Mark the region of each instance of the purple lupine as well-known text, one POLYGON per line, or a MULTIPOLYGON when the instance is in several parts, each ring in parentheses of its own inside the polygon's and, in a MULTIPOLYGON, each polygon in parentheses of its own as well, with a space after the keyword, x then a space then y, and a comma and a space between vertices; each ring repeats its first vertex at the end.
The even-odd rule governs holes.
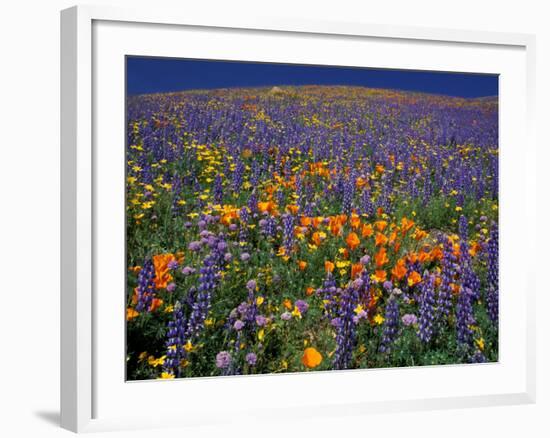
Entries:
POLYGON ((137 296, 136 310, 139 312, 148 312, 155 294, 155 285, 154 283, 155 271, 153 263, 151 259, 147 259, 144 263, 143 266, 138 275, 137 296))
POLYGON ((327 318, 332 319, 336 311, 337 306, 336 295, 337 290, 335 281, 331 273, 329 271, 326 278, 323 283, 323 286, 316 291, 317 295, 322 298, 324 307, 325 315, 327 318))
POLYGON ((470 347, 473 339, 473 334, 470 327, 474 321, 472 305, 471 292, 468 288, 461 287, 456 308, 456 327, 457 345, 461 348, 466 349, 470 347))
POLYGON ((378 350, 383 353, 391 351, 391 347, 393 343, 397 338, 399 329, 399 305, 397 297, 391 294, 389 300, 386 306, 381 343, 378 350))
POLYGON ((219 279, 218 268, 214 261, 215 257, 212 253, 205 257, 203 264, 199 271, 199 283, 195 301, 191 304, 191 311, 188 324, 188 336, 197 336, 204 326, 204 322, 210 309, 212 294, 216 287, 219 279))
POLYGON ((493 223, 490 233, 490 236, 487 247, 487 289, 486 296, 488 315, 491 321, 496 325, 498 324, 499 304, 499 280, 498 276, 499 262, 499 244, 498 225, 493 223))
POLYGON ((437 303, 436 316, 439 323, 444 324, 446 317, 449 315, 452 304, 452 286, 456 272, 456 264, 457 260, 454 254, 452 242, 447 236, 443 243, 443 255, 441 277, 441 282, 437 299, 437 303))
POLYGON ((174 306, 174 310, 172 315, 172 319, 168 322, 167 338, 166 345, 166 358, 163 365, 164 370, 179 378, 180 371, 180 364, 186 353, 183 347, 186 341, 185 339, 186 323, 181 303, 178 301, 174 306))
POLYGON ((358 303, 358 291, 352 286, 348 286, 342 293, 339 302, 336 330, 336 343, 337 345, 332 364, 333 368, 338 370, 347 369, 351 365, 352 355, 356 340, 356 325, 354 321, 354 310, 358 303))
POLYGON ((223 181, 221 175, 217 174, 215 178, 214 183, 213 193, 214 201, 217 204, 222 204, 223 198, 223 181))
POLYGON ((267 237, 271 238, 275 236, 276 230, 276 222, 273 216, 269 215, 266 219, 263 219, 263 222, 261 226, 262 230, 262 231, 267 237))
POLYGON ((355 191, 355 179, 351 177, 346 181, 344 185, 343 198, 342 210, 344 214, 349 215, 351 214, 353 206, 353 199, 355 191))
POLYGON ((435 319, 435 304, 434 277, 425 270, 423 277, 421 288, 419 319, 419 325, 418 336, 422 342, 427 343, 432 339, 435 319))
POLYGON ((239 159, 235 167, 232 178, 232 186, 234 191, 238 193, 241 189, 243 177, 244 176, 245 166, 243 162, 239 159))
POLYGON ((250 221, 250 215, 249 208, 245 206, 240 209, 239 214, 240 222, 239 241, 242 242, 246 242, 248 239, 248 225, 250 221))
POLYGON ((250 195, 248 199, 247 205, 250 212, 255 213, 257 212, 258 208, 258 199, 254 190, 250 195))
POLYGON ((294 243, 294 217, 289 214, 285 214, 282 219, 283 223, 283 245, 288 255, 292 251, 294 243))

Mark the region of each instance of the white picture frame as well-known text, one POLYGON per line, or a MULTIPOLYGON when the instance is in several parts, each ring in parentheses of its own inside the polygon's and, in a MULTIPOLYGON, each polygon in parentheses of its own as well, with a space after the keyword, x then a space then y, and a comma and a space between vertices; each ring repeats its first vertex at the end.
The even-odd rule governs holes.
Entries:
MULTIPOLYGON (((482 46, 487 49, 520 53, 524 63, 515 66, 520 76, 508 76, 526 79, 526 83, 507 83, 506 87, 517 86, 520 90, 514 98, 520 102, 520 119, 516 120, 522 134, 522 165, 518 177, 523 183, 508 202, 519 200, 533 206, 532 210, 522 208, 511 221, 526 221, 535 229, 535 190, 534 89, 535 37, 530 35, 378 25, 363 23, 320 22, 287 18, 266 18, 245 17, 230 20, 215 15, 203 16, 188 15, 184 10, 139 10, 92 6, 79 6, 61 11, 61 427, 77 432, 168 426, 189 424, 189 417, 153 413, 149 416, 119 414, 97 415, 103 409, 98 389, 106 386, 101 370, 107 366, 98 354, 105 340, 104 329, 97 330, 98 313, 103 311, 95 295, 101 282, 98 255, 106 246, 98 245, 97 233, 101 223, 97 207, 102 201, 103 186, 111 174, 94 152, 94 142, 104 134, 96 130, 94 124, 102 118, 97 109, 103 105, 94 90, 103 71, 93 63, 105 46, 93 27, 99 23, 113 23, 149 26, 153 33, 180 27, 203 32, 237 30, 243 39, 248 34, 257 36, 268 31, 273 38, 293 36, 310 38, 339 37, 357 40, 386 41, 390 44, 408 43, 412 46, 450 43, 462 47, 465 52, 482 46)), ((481 393, 458 392, 431 397, 393 394, 387 399, 364 399, 357 397, 347 403, 344 396, 337 404, 329 404, 320 399, 290 407, 293 415, 340 415, 344 413, 359 415, 371 412, 395 412, 407 410, 531 403, 535 400, 535 334, 534 274, 527 265, 523 269, 528 278, 521 292, 521 319, 517 346, 521 346, 516 369, 514 389, 481 393)), ((283 377, 297 384, 313 387, 327 381, 328 387, 363 378, 363 374, 352 372, 338 375, 340 380, 329 383, 327 373, 308 373, 307 382, 301 374, 283 377)), ((274 407, 255 408, 251 405, 225 415, 219 410, 219 422, 236 415, 251 415, 269 419, 274 407)), ((208 410, 217 409, 203 399, 196 403, 195 423, 208 422, 208 410)), ((121 381, 121 385, 132 387, 132 396, 160 385, 167 391, 168 382, 150 382, 138 385, 121 381)), ((253 385, 284 385, 284 380, 267 376, 253 376, 253 385)), ((225 378, 217 385, 227 390, 238 391, 244 380, 225 378)), ((213 379, 193 379, 193 391, 212 390, 213 379)), ((399 379, 399 370, 375 370, 379 377, 389 372, 399 379)), ((517 242, 501 245, 501 252, 512 252, 517 242)), ((459 379, 460 367, 445 370, 446 376, 455 373, 459 379)), ((533 248, 535 233, 531 233, 526 246, 533 248)), ((285 410, 284 402, 280 399, 278 413, 285 410)), ((123 79, 119 78, 114 86, 123 86, 123 79)), ((436 373, 435 367, 420 372, 436 373)), ((110 36, 127 31, 116 29, 110 36)), ((510 156, 506 160, 514 160, 516 156, 510 156)))

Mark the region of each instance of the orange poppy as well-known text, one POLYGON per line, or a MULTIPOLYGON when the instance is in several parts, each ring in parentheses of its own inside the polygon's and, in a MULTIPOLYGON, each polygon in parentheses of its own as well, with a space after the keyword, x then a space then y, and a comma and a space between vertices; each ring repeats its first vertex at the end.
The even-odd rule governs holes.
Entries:
POLYGON ((230 225, 233 220, 238 218, 239 214, 237 209, 229 209, 231 210, 227 211, 222 215, 221 214, 220 222, 225 225, 230 225))
POLYGON ((319 216, 314 218, 313 217, 312 223, 314 228, 318 228, 321 223, 323 222, 324 218, 325 217, 319 216))
POLYGON ((382 232, 387 226, 387 222, 383 220, 378 220, 380 221, 376 221, 374 224, 378 231, 382 232))
POLYGON ((413 235, 414 239, 419 240, 423 239, 424 238, 428 235, 427 232, 424 231, 417 228, 414 233, 413 235))
POLYGON ((283 302, 284 307, 288 310, 291 310, 293 308, 291 299, 286 298, 283 302))
POLYGON ((156 289, 161 289, 166 288, 168 284, 173 278, 169 271, 168 267, 169 263, 176 260, 175 256, 171 253, 167 253, 163 254, 160 254, 153 256, 153 263, 155 271, 155 276, 154 281, 156 289))
POLYGON ((315 290, 312 286, 306 288, 306 294, 307 296, 311 296, 315 291, 315 290))
POLYGON ((375 241, 375 245, 378 246, 384 245, 388 242, 388 238, 383 234, 381 233, 377 233, 376 236, 375 241))
POLYGON ((433 248, 431 252, 431 258, 434 260, 441 260, 443 257, 443 252, 440 246, 437 246, 433 248))
POLYGON ((406 275, 407 271, 406 265, 404 260, 403 259, 399 259, 394 267, 391 272, 394 278, 398 280, 400 280, 406 275))
POLYGON ((312 235, 312 240, 316 246, 320 246, 323 240, 322 234, 318 232, 314 232, 312 235))
POLYGON ((306 227, 312 224, 312 218, 304 216, 302 216, 300 220, 300 222, 301 226, 306 227))
POLYGON ((381 247, 379 251, 376 253, 374 257, 375 261, 377 267, 381 267, 385 265, 389 260, 387 256, 386 248, 385 247, 381 247))
POLYGON ((383 282, 387 279, 387 275, 386 271, 382 270, 376 270, 373 276, 373 280, 379 283, 382 282, 383 282))
POLYGON ((334 269, 335 265, 330 261, 325 261, 324 263, 325 271, 328 273, 332 273, 334 269))
POLYGON ((339 222, 338 220, 334 220, 331 216, 329 224, 329 228, 331 232, 334 236, 338 236, 340 234, 342 226, 339 222))
POLYGON ((138 316, 139 316, 139 312, 134 309, 129 307, 128 309, 127 307, 126 317, 127 321, 130 321, 138 316))
POLYGON ((401 229, 404 235, 405 234, 415 225, 414 221, 410 220, 405 217, 404 216, 401 220, 401 229))
POLYGON ((312 347, 307 347, 304 351, 302 358, 302 362, 305 367, 310 368, 314 368, 318 366, 322 361, 323 357, 316 349, 312 347))
POLYGON ((153 299, 150 306, 150 311, 153 312, 157 309, 163 304, 163 300, 159 298, 153 298, 153 299))
POLYGON ((346 243, 349 249, 353 250, 359 246, 360 245, 360 241, 359 238, 356 233, 352 232, 347 236, 346 241, 346 243))
POLYGON ((297 214, 300 208, 299 206, 294 204, 291 204, 286 206, 287 211, 295 215, 297 214))
POLYGON ((352 214, 350 218, 350 224, 353 229, 357 229, 361 224, 361 222, 360 218, 357 214, 353 213, 352 214))
POLYGON ((471 245, 471 246, 469 250, 469 254, 473 257, 478 253, 481 248, 481 246, 479 243, 475 242, 471 245))
POLYGON ((410 288, 411 287, 421 282, 421 277, 419 273, 415 271, 412 271, 409 275, 407 281, 407 282, 410 288))
POLYGON ((300 260, 302 261, 298 261, 298 266, 301 271, 303 271, 307 268, 307 264, 308 265, 306 261, 300 260))
POLYGON ((262 213, 267 213, 265 212, 273 213, 276 207, 276 204, 272 201, 267 201, 265 202, 258 202, 257 206, 259 211, 262 213))
POLYGON ((354 279, 361 273, 363 269, 363 265, 360 263, 356 263, 351 265, 351 278, 354 279))
POLYGON ((374 233, 373 228, 371 224, 364 224, 362 227, 361 233, 362 237, 369 237, 373 235, 374 233))

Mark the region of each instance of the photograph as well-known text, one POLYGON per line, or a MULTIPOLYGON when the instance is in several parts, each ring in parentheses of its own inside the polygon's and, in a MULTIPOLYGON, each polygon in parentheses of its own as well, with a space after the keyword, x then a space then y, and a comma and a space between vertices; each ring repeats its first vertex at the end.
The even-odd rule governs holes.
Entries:
POLYGON ((289 64, 242 61, 126 56, 125 148, 126 280, 125 300, 126 338, 125 376, 127 381, 428 366, 470 366, 499 361, 499 76, 495 74, 383 69, 371 67, 289 64))

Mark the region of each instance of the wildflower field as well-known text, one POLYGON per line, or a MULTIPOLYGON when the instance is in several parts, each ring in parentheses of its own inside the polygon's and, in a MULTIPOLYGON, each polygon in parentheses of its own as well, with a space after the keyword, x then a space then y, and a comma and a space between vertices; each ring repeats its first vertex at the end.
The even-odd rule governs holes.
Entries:
POLYGON ((127 378, 131 380, 490 362, 498 360, 498 98, 471 99, 345 86, 302 86, 226 89, 132 96, 127 98, 126 242, 127 246, 127 378))

